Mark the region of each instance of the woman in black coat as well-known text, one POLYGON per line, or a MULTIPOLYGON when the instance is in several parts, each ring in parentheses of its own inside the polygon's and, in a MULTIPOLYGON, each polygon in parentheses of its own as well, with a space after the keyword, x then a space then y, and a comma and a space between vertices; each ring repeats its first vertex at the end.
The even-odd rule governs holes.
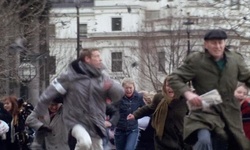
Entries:
POLYGON ((150 105, 147 105, 137 110, 132 114, 128 115, 127 119, 131 120, 134 119, 138 119, 143 117, 152 115, 152 122, 151 124, 154 129, 154 140, 155 150, 185 150, 189 149, 189 147, 185 145, 184 141, 183 140, 183 127, 184 117, 188 111, 188 110, 185 99, 184 99, 180 97, 176 96, 172 89, 168 84, 168 78, 166 78, 163 83, 162 92, 155 95, 150 105))
MULTIPOLYGON (((12 119, 11 114, 7 112, 4 108, 4 106, 2 102, 0 102, 0 120, 4 121, 5 122, 9 125, 12 119)), ((0 137, 0 146, 1 150, 7 150, 6 145, 7 144, 6 141, 6 133, 4 136, 0 137)))
POLYGON ((32 137, 33 131, 28 128, 25 124, 26 115, 28 114, 26 110, 26 108, 23 102, 21 103, 20 104, 16 96, 7 96, 3 98, 4 109, 10 114, 11 114, 11 120, 5 121, 8 123, 9 127, 9 131, 7 132, 6 141, 7 150, 30 150, 29 147, 30 142, 32 137))

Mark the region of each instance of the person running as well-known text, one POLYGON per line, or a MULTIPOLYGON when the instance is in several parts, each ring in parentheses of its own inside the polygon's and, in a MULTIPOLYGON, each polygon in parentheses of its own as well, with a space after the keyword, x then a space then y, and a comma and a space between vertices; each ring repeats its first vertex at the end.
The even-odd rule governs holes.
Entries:
POLYGON ((189 115, 185 117, 184 126, 184 141, 192 145, 194 150, 226 150, 230 149, 235 150, 246 150, 250 149, 250 141, 245 137, 242 126, 241 114, 239 101, 234 98, 234 91, 237 85, 238 81, 245 83, 250 88, 250 71, 243 58, 240 54, 227 48, 226 43, 227 35, 225 31, 221 30, 209 30, 204 37, 204 44, 205 50, 201 52, 193 52, 187 57, 183 64, 169 75, 169 83, 175 92, 176 94, 184 96, 190 105, 197 107, 202 107, 202 101, 200 95, 201 95, 215 89, 219 92, 223 102, 217 105, 211 106, 211 111, 207 112, 200 109, 195 111, 191 111, 189 115), (190 82, 195 90, 195 94, 191 89, 187 83, 190 82))
POLYGON ((120 100, 124 93, 124 91, 121 85, 110 78, 102 72, 103 66, 101 56, 99 50, 94 48, 95 49, 84 49, 81 51, 80 58, 70 63, 66 71, 60 74, 47 88, 40 97, 38 102, 34 110, 35 113, 42 117, 46 114, 48 106, 53 99, 61 95, 63 98, 63 112, 64 122, 66 126, 69 131, 69 137, 70 149, 79 150, 91 150, 89 149, 102 150, 103 148, 103 139, 106 135, 106 129, 104 124, 105 120, 106 102, 107 97, 114 101, 120 100))

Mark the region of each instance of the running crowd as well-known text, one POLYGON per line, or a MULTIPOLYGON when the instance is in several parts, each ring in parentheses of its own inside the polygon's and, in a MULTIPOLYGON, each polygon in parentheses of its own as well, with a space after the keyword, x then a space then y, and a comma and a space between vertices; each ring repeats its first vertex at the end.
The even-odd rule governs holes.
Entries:
POLYGON ((25 101, 12 95, 3 97, 0 104, 0 150, 7 150, 250 150, 250 99, 249 95, 250 79, 250 71, 240 54, 226 47, 227 33, 222 30, 209 30, 204 37, 204 52, 193 52, 187 56, 183 64, 165 78, 161 91, 156 93, 145 91, 137 91, 134 80, 126 77, 121 84, 109 78, 106 72, 98 49, 83 49, 79 58, 70 63, 64 72, 59 75, 45 90, 41 95, 35 107, 25 101), (209 106, 209 110, 202 109, 204 104, 201 95, 216 89, 223 102, 218 104, 209 106), (190 110, 186 103, 201 109, 190 110))

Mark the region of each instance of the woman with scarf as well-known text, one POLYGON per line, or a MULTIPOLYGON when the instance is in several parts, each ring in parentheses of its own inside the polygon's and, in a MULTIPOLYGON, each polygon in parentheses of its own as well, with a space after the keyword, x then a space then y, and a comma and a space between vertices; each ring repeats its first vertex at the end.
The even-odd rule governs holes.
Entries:
POLYGON ((128 120, 137 119, 153 114, 152 119, 152 125, 155 131, 154 137, 155 149, 156 150, 181 150, 188 149, 185 145, 183 141, 182 132, 183 134, 183 120, 188 110, 187 108, 185 99, 176 96, 171 87, 169 87, 168 82, 168 78, 166 78, 163 83, 162 92, 155 95, 153 99, 152 104, 148 105, 146 105, 143 107, 128 115, 127 118, 128 120))

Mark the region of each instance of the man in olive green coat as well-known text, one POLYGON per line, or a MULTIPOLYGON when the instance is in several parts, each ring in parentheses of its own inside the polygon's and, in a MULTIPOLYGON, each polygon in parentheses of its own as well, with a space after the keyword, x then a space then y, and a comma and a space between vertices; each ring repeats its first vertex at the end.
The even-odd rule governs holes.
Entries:
POLYGON ((218 149, 221 150, 225 149, 250 150, 250 143, 245 136, 242 127, 242 121, 241 119, 239 102, 235 99, 233 94, 238 81, 243 82, 250 88, 250 72, 241 55, 235 52, 228 50, 225 45, 226 45, 227 34, 221 30, 209 30, 204 37, 204 41, 205 52, 195 52, 189 55, 183 64, 175 71, 170 76, 169 83, 176 93, 184 96, 190 104, 197 107, 202 106, 200 95, 210 91, 214 89, 218 90, 222 98, 223 102, 217 105, 211 106, 211 112, 206 112, 201 110, 191 111, 189 115, 184 118, 184 140, 189 144, 193 145, 194 150, 214 150, 218 149), (195 90, 194 94, 186 83, 191 81, 195 90))

